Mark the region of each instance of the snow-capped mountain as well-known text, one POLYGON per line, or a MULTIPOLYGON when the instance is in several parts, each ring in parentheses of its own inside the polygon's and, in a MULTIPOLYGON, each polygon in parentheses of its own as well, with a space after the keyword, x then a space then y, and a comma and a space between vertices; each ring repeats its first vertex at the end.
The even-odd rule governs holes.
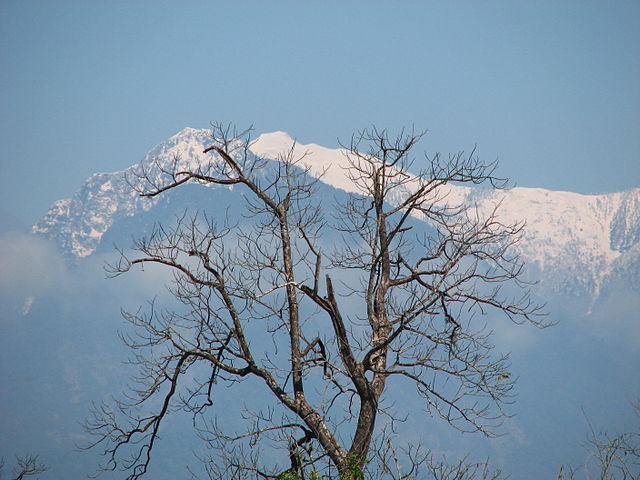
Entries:
MULTIPOLYGON (((63 253, 78 257, 86 257, 95 251, 103 236, 118 219, 129 217, 150 209, 157 203, 157 199, 142 198, 132 188, 130 183, 135 181, 137 164, 126 170, 108 173, 96 173, 89 178, 73 197, 55 202, 46 215, 32 228, 32 232, 55 241, 63 253)), ((189 164, 196 164, 200 161, 207 161, 211 159, 202 152, 209 139, 208 131, 187 128, 150 150, 141 163, 146 166, 156 158, 167 164, 177 155, 189 164)))
MULTIPOLYGON (((531 269, 532 279, 540 278, 543 284, 555 291, 596 298, 607 281, 623 282, 634 291, 640 291, 640 188, 627 191, 600 195, 589 195, 532 188, 515 188, 504 191, 492 191, 452 185, 446 199, 451 203, 468 202, 477 206, 480 212, 490 212, 500 202, 499 219, 507 224, 526 220, 525 236, 517 248, 531 269)), ((191 166, 206 165, 212 157, 201 152, 211 143, 208 130, 186 128, 150 151, 140 163, 124 171, 93 174, 72 198, 58 201, 50 209, 46 216, 33 227, 33 232, 55 241, 64 253, 77 257, 86 257, 95 252, 104 236, 117 221, 152 209, 158 200, 140 197, 129 185, 140 165, 148 165, 154 160, 166 165, 179 157, 179 163, 191 166)), ((358 188, 344 175, 348 161, 343 151, 312 144, 296 144, 296 153, 306 153, 302 161, 309 169, 310 174, 321 178, 322 182, 340 190, 355 192, 358 188)), ((275 158, 292 147, 293 139, 283 131, 261 135, 251 146, 252 153, 265 158, 275 158)))

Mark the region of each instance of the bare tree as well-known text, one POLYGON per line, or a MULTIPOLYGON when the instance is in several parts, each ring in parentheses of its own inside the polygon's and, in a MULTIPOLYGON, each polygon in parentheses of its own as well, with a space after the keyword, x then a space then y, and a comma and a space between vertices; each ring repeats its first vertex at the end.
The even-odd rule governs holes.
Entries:
MULTIPOLYGON (((25 478, 43 473, 47 471, 48 467, 40 461, 37 455, 29 455, 25 456, 16 456, 16 465, 13 469, 12 480, 21 480, 25 478)), ((0 459, 0 478, 2 478, 2 472, 5 465, 4 459, 0 459)))
POLYGON ((505 479, 501 471, 492 469, 488 461, 477 462, 469 461, 468 456, 452 461, 444 457, 440 460, 435 457, 433 453, 419 444, 415 445, 409 444, 397 449, 393 444, 392 435, 381 434, 371 448, 373 456, 367 466, 367 478, 374 480, 380 479, 391 480, 423 479, 438 480, 498 480, 505 479))
POLYGON ((139 383, 126 400, 98 406, 87 426, 104 448, 107 469, 125 469, 133 480, 146 473, 162 422, 177 406, 193 413, 198 430, 216 451, 208 473, 215 478, 316 478, 337 473, 343 479, 363 478, 381 414, 393 420, 393 409, 381 399, 391 382, 404 389, 411 385, 426 407, 457 429, 495 434, 514 386, 506 355, 495 354, 482 315, 496 310, 515 322, 539 324, 540 307, 532 303, 520 278, 524 267, 511 248, 521 235, 523 224, 504 225, 495 211, 483 216, 471 205, 458 205, 449 196, 452 183, 504 188, 506 183, 494 175, 496 163, 484 164, 474 154, 427 158, 421 174, 411 175, 412 150, 423 134, 403 131, 396 139, 376 128, 355 135, 345 153, 350 164, 343 174, 359 189, 327 216, 316 193, 317 181, 303 166, 304 155, 297 155, 295 144, 275 162, 252 155, 249 131, 240 134, 222 125, 213 125, 209 163, 185 168, 179 157, 170 165, 141 165, 133 184, 144 197, 156 197, 188 183, 230 186, 243 189, 246 218, 227 218, 220 222, 203 212, 179 217, 174 225, 158 225, 150 235, 137 241, 134 254, 124 253, 110 271, 116 276, 138 265, 161 264, 175 272, 170 289, 180 307, 162 310, 152 301, 148 310, 124 314, 140 335, 126 338, 141 368, 139 383), (215 389, 250 378, 257 380, 268 399, 264 407, 244 415, 245 431, 230 433, 219 427, 212 409, 215 389), (287 466, 277 465, 266 452, 275 441, 287 443, 287 466), (327 231, 341 239, 332 249, 320 240, 327 231), (502 291, 508 283, 517 286, 516 298, 502 291))
MULTIPOLYGON (((597 478, 601 480, 640 480, 640 428, 617 435, 612 435, 606 431, 597 431, 585 415, 589 429, 587 440, 587 445, 590 458, 582 467, 584 473, 583 478, 597 478)), ((578 477, 579 468, 562 465, 558 475, 558 480, 573 480, 578 477)), ((631 403, 636 415, 640 420, 640 402, 631 403)))

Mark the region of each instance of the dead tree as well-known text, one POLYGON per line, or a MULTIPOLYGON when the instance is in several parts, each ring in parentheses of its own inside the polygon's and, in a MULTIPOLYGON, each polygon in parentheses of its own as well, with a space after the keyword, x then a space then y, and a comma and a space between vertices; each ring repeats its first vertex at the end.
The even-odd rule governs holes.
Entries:
POLYGON ((501 224, 496 211, 483 216, 471 205, 458 205, 452 197, 450 184, 504 188, 504 182, 495 176, 495 164, 482 164, 474 154, 426 158, 423 172, 411 175, 413 149, 423 134, 402 132, 396 139, 375 128, 356 135, 344 151, 350 163, 344 174, 359 190, 328 214, 315 194, 317 185, 293 146, 275 162, 252 155, 250 135, 216 124, 212 132, 209 163, 184 168, 177 157, 172 165, 142 165, 133 183, 143 197, 156 197, 188 183, 229 186, 244 193, 246 219, 215 218, 210 214, 185 215, 172 225, 158 225, 150 235, 136 242, 134 254, 124 252, 110 273, 120 275, 138 265, 159 264, 174 271, 171 292, 180 308, 162 310, 151 302, 149 310, 124 314, 140 334, 126 339, 142 369, 138 385, 127 400, 98 406, 87 425, 106 455, 105 469, 125 469, 133 480, 146 473, 163 420, 178 406, 192 412, 205 439, 221 451, 209 468, 212 476, 239 478, 314 478, 320 473, 348 478, 363 478, 380 414, 394 414, 380 400, 391 382, 422 396, 426 407, 456 428, 493 434, 504 414, 502 408, 514 388, 507 357, 495 353, 480 316, 496 310, 515 322, 539 324, 539 307, 531 303, 525 286, 520 283, 523 265, 510 248, 518 241, 524 225, 501 224), (224 432, 215 421, 215 389, 251 377, 261 384, 269 403, 244 418, 246 429, 241 435, 224 432), (288 466, 264 465, 255 452, 276 441, 287 442, 288 466), (333 249, 321 241, 327 231, 342 239, 333 249), (515 283, 519 296, 508 296, 501 287, 515 283), (273 339, 265 348, 264 337, 273 339))
MULTIPOLYGON (((586 445, 589 457, 579 468, 568 465, 562 465, 557 476, 557 480, 574 480, 578 478, 597 478, 601 480, 640 480, 640 426, 636 426, 636 428, 614 436, 605 430, 597 431, 585 413, 585 417, 589 430, 586 445)), ((640 420, 640 401, 630 403, 638 420, 640 420)))
MULTIPOLYGON (((24 456, 16 456, 16 464, 13 469, 12 480, 22 480, 27 477, 38 475, 45 472, 49 469, 46 465, 42 463, 37 455, 28 455, 24 456)), ((5 464, 4 459, 0 459, 0 478, 2 478, 2 471, 5 464)))

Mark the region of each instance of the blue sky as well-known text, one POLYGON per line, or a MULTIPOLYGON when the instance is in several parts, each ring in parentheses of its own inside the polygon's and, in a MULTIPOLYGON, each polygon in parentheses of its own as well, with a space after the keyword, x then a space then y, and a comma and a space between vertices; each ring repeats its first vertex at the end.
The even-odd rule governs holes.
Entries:
MULTIPOLYGON (((253 124, 257 133, 284 129, 303 143, 319 143, 333 148, 357 130, 372 125, 394 129, 407 125, 430 130, 421 147, 429 153, 469 150, 475 145, 486 160, 501 159, 500 173, 525 186, 601 194, 640 186, 640 1, 376 1, 236 1, 0 0, 0 190, 0 323, 7 348, 0 348, 0 366, 10 371, 15 388, 1 400, 17 409, 4 421, 30 420, 17 436, 6 435, 17 448, 34 449, 55 463, 50 439, 41 435, 39 421, 50 419, 58 404, 39 401, 40 381, 55 383, 59 356, 74 367, 101 363, 92 337, 73 339, 76 331, 94 332, 108 353, 117 340, 108 318, 117 318, 120 305, 151 297, 147 278, 103 283, 102 258, 94 259, 85 270, 69 270, 44 240, 8 230, 26 229, 44 215, 53 201, 71 196, 93 172, 124 169, 141 159, 150 148, 187 126, 206 128, 212 120, 229 121, 243 127, 253 124), (27 322, 14 305, 31 305, 38 322, 27 322), (75 357, 67 356, 74 341, 85 349, 75 357)), ((510 461, 523 471, 544 460, 550 472, 562 461, 579 464, 586 423, 576 399, 587 402, 585 411, 594 424, 619 430, 626 427, 628 401, 636 397, 638 382, 633 382, 638 346, 619 343, 627 324, 582 325, 570 318, 556 328, 527 334, 513 358, 515 371, 522 375, 515 427, 528 426, 526 440, 503 450, 521 455, 510 461)), ((58 400, 65 399, 69 382, 112 389, 115 366, 98 365, 108 379, 77 380, 76 369, 55 386, 58 400)), ((472 452, 477 444, 465 443, 461 446, 472 452)), ((505 344, 513 340, 506 329, 505 344)), ((69 426, 56 419, 61 430, 69 426)))
POLYGON ((138 161, 151 147, 186 126, 206 127, 216 119, 254 126, 258 133, 283 129, 302 141, 336 146, 338 138, 347 140, 353 131, 374 124, 392 129, 408 124, 431 131, 423 146, 427 152, 468 150, 476 143, 483 159, 501 159, 501 172, 520 185, 594 193, 614 191, 640 186, 640 3, 636 1, 435 2, 411 1, 292 2, 27 1, 0 1, 0 174, 5 181, 0 193, 1 215, 26 228, 44 214, 52 201, 70 196, 92 172, 122 169, 138 161))

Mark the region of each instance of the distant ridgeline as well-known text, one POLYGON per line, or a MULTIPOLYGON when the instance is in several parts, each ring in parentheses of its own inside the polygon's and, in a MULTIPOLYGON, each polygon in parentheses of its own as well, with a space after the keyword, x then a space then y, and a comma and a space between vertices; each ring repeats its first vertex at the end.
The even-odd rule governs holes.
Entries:
MULTIPOLYGON (((498 219, 504 223, 527 222, 524 236, 517 249, 529 267, 529 279, 540 281, 540 291, 590 299, 586 308, 612 288, 640 292, 640 188, 602 195, 587 195, 530 188, 518 188, 496 191, 475 189, 467 186, 448 185, 443 200, 451 204, 468 204, 478 208, 481 213, 489 213, 499 202, 498 219)), ((151 150, 141 162, 124 171, 93 174, 72 197, 55 202, 44 217, 32 228, 32 232, 55 242, 62 253, 75 260, 113 248, 114 241, 123 247, 129 246, 132 237, 142 234, 151 222, 164 220, 191 207, 206 211, 208 205, 216 205, 208 214, 224 214, 226 207, 239 219, 242 194, 229 187, 203 187, 195 185, 180 193, 158 198, 143 198, 133 191, 129 183, 138 169, 154 161, 169 165, 177 157, 181 166, 192 168, 215 160, 214 156, 202 152, 211 142, 208 130, 186 128, 151 150)), ((314 176, 321 178, 322 199, 358 190, 345 176, 346 156, 340 149, 330 149, 314 144, 304 145, 296 144, 296 153, 306 153, 300 163, 314 176)), ((274 160, 292 147, 293 139, 283 131, 259 136, 249 149, 257 156, 274 160)))

